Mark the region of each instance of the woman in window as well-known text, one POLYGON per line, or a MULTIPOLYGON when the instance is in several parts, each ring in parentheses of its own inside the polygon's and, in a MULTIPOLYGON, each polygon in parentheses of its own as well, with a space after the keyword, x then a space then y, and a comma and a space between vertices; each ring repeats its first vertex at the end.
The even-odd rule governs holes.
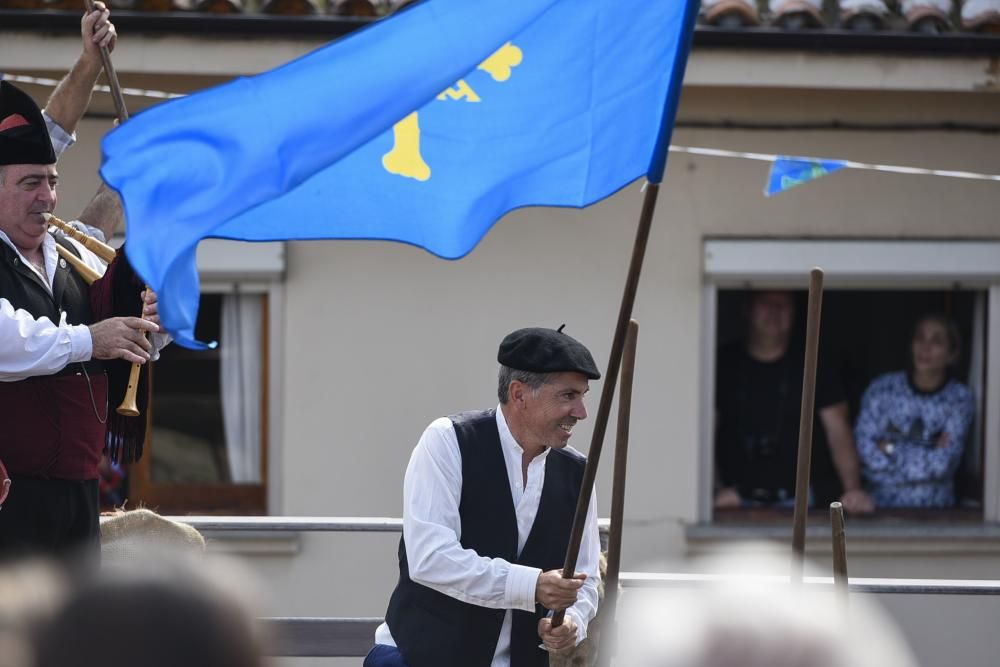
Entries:
POLYGON ((878 507, 949 507, 955 504, 954 475, 960 461, 973 410, 970 388, 951 377, 951 369, 960 352, 960 336, 953 322, 941 315, 925 315, 915 325, 911 346, 910 370, 884 374, 873 381, 864 394, 855 434, 868 490, 878 507))

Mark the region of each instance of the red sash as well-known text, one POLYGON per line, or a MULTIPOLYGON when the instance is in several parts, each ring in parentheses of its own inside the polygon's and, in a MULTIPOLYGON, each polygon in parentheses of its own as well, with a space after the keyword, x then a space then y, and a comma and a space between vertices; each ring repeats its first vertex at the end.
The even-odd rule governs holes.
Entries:
POLYGON ((15 382, 0 382, 0 404, 4 411, 3 430, 0 434, 0 459, 11 475, 73 480, 95 479, 99 475, 97 469, 105 442, 105 426, 95 413, 94 404, 102 420, 107 418, 107 378, 102 374, 90 376, 94 400, 86 377, 82 375, 35 377, 15 382))

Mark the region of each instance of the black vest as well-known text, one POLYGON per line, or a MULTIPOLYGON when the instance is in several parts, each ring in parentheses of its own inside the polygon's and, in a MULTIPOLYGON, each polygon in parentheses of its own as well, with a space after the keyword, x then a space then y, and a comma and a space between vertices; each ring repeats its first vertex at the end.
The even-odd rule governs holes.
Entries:
MULTIPOLYGON (((80 275, 60 259, 57 265, 51 294, 40 277, 20 259, 16 251, 4 242, 0 242, 0 298, 5 298, 15 309, 24 309, 36 318, 46 317, 56 325, 60 322, 61 312, 65 312, 68 324, 93 324, 90 304, 89 287, 80 275)), ((61 237, 54 237, 56 242, 79 257, 79 252, 70 242, 61 237)), ((87 363, 88 373, 103 373, 103 365, 96 360, 87 363)), ((78 364, 71 364, 55 375, 79 373, 81 369, 78 364)))
MULTIPOLYGON (((537 514, 521 554, 517 554, 518 533, 515 513, 494 410, 464 413, 450 417, 454 426, 462 459, 462 488, 459 507, 462 547, 475 550, 480 556, 505 559, 510 562, 550 570, 563 567, 578 496, 581 489, 585 460, 577 454, 560 449, 552 449, 546 458, 544 484, 537 514)), ((505 611, 465 603, 410 580, 404 535, 399 544, 400 577, 389 603, 386 618, 391 634, 409 667, 489 667, 494 656, 505 611)), ((537 604, 534 612, 512 611, 511 667, 547 667, 549 654, 539 648, 538 622, 549 612, 537 604)))

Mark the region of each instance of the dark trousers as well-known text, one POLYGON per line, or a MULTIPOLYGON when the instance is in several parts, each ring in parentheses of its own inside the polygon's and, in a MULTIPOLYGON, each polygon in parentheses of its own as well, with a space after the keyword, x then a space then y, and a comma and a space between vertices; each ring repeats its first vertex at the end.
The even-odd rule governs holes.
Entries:
POLYGON ((99 493, 97 480, 74 481, 70 480, 42 479, 12 475, 10 492, 0 511, 0 557, 15 557, 37 555, 62 558, 68 556, 93 557, 99 554, 100 544, 99 521, 99 493))
POLYGON ((363 667, 408 667, 402 655, 396 647, 384 645, 376 644, 367 655, 363 663, 363 667))

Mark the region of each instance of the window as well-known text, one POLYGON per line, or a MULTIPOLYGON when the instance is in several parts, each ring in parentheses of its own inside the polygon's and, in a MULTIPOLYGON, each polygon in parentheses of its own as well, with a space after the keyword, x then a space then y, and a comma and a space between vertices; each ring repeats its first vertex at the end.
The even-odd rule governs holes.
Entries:
POLYGON ((199 340, 220 342, 215 350, 192 351, 174 344, 167 346, 151 369, 153 394, 149 412, 150 422, 143 458, 128 467, 122 491, 113 500, 133 508, 141 504, 165 514, 268 514, 275 489, 269 487, 269 460, 274 451, 272 426, 277 399, 268 392, 280 370, 273 364, 276 348, 272 333, 280 319, 282 291, 280 281, 284 271, 284 243, 243 243, 207 239, 198 248, 198 264, 203 288, 195 334, 199 340))
POLYGON ((153 396, 150 410, 152 422, 143 459, 130 467, 127 483, 130 504, 142 503, 164 513, 208 512, 234 514, 266 514, 267 444, 266 421, 267 407, 267 319, 266 296, 238 294, 204 294, 201 300, 195 336, 200 340, 219 340, 218 349, 195 351, 172 345, 165 348, 153 369, 153 396))
MULTIPOLYGON (((912 327, 921 316, 931 313, 944 314, 957 324, 962 342, 961 354, 952 368, 952 377, 971 388, 977 398, 974 415, 982 416, 982 317, 976 317, 986 300, 985 290, 878 290, 830 289, 824 293, 821 335, 821 358, 817 389, 817 411, 833 402, 846 401, 851 427, 857 422, 862 395, 873 380, 886 373, 903 370, 909 366, 912 327)), ((715 403, 719 423, 714 427, 716 466, 720 466, 720 458, 731 465, 734 458, 743 459, 746 467, 788 465, 794 470, 797 443, 800 400, 797 387, 759 386, 760 391, 748 392, 745 385, 754 380, 764 385, 771 370, 754 371, 741 353, 746 347, 749 304, 772 293, 763 291, 721 289, 717 291, 716 369, 715 403), (746 453, 734 457, 724 452, 738 440, 746 453), (790 456, 781 461, 780 451, 768 451, 768 442, 772 448, 782 443, 790 456), (750 442, 756 437, 761 443, 750 442)), ((983 433, 976 419, 968 433, 955 479, 955 511, 920 512, 879 509, 879 514, 980 518, 982 510, 983 433)), ((812 483, 815 508, 821 510, 842 494, 842 488, 820 412, 816 414, 812 458, 812 483)), ((786 292, 793 317, 788 354, 798 356, 787 364, 793 382, 801 384, 801 363, 807 296, 805 291, 786 292)), ((749 505, 753 491, 741 493, 749 505)), ((758 489, 761 495, 775 495, 765 489, 758 489)))
MULTIPOLYGON (((889 241, 805 241, 713 240, 705 242, 704 337, 703 359, 702 464, 704 487, 700 504, 701 520, 724 520, 726 513, 713 511, 713 495, 717 482, 715 405, 718 392, 718 350, 741 336, 746 326, 745 303, 751 289, 796 289, 795 312, 805 314, 805 286, 809 269, 816 264, 826 270, 821 339, 821 370, 841 385, 850 407, 852 425, 857 416, 859 399, 870 381, 882 373, 906 368, 912 323, 921 313, 944 312, 958 323, 964 350, 955 370, 957 379, 971 387, 976 411, 956 477, 957 507, 946 511, 897 511, 893 514, 922 519, 933 517, 997 520, 999 477, 994 471, 1000 448, 1000 409, 985 398, 1000 390, 1000 243, 889 241)), ((822 438, 814 437, 814 459, 823 464, 822 438)), ((774 516, 777 512, 753 510, 739 517, 774 516)), ((804 331, 804 314, 796 326, 804 331)), ((799 405, 792 407, 797 419, 799 405)), ((817 432, 821 424, 817 411, 817 432)))

